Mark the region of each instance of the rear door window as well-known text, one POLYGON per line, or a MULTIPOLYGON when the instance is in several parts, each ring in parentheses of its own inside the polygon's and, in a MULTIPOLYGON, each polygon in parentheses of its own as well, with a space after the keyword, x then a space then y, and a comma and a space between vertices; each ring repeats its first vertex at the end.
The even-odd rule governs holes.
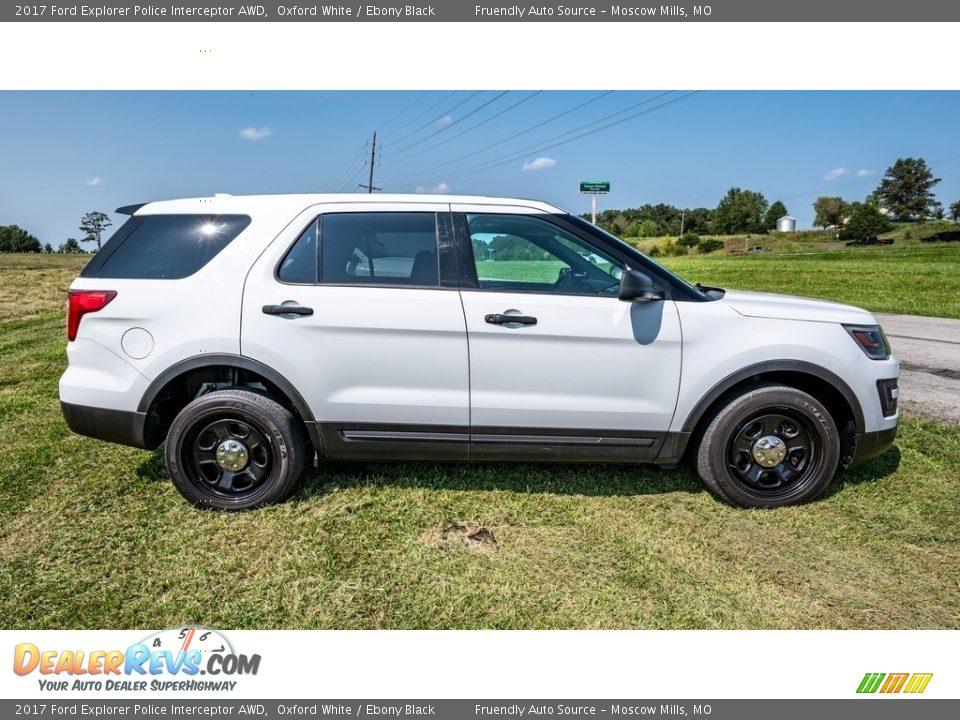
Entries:
POLYGON ((190 276, 202 268, 242 232, 250 223, 250 216, 242 215, 159 214, 130 217, 114 234, 81 273, 81 277, 145 279, 180 279, 190 276))
POLYGON ((435 288, 439 283, 437 227, 435 214, 428 212, 369 212, 327 214, 323 216, 321 232, 321 284, 403 285, 435 288))
POLYGON ((320 219, 316 218, 306 228, 281 262, 277 270, 277 277, 281 282, 289 284, 316 284, 318 275, 318 247, 317 242, 320 219))

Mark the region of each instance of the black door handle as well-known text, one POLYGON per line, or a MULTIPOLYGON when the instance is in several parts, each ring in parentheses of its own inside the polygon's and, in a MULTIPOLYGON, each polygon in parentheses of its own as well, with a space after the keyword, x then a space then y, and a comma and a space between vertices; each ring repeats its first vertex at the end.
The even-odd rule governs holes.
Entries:
POLYGON ((312 308, 298 305, 263 305, 262 312, 269 315, 287 315, 289 314, 301 316, 311 316, 314 312, 312 308))
POLYGON ((498 325, 510 324, 529 325, 533 325, 537 324, 537 318, 530 316, 497 314, 489 314, 485 316, 485 322, 498 325))

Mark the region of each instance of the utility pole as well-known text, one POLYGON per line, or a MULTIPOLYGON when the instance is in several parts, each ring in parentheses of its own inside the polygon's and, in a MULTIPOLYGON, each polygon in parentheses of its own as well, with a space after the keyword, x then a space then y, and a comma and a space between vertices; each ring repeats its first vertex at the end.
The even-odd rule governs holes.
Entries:
POLYGON ((591 221, 594 226, 596 226, 596 202, 597 195, 592 193, 592 219, 591 221))
POLYGON ((373 133, 371 148, 371 152, 368 185, 360 184, 359 187, 366 188, 369 194, 376 190, 378 191, 383 189, 373 185, 373 181, 376 153, 376 130, 373 133))

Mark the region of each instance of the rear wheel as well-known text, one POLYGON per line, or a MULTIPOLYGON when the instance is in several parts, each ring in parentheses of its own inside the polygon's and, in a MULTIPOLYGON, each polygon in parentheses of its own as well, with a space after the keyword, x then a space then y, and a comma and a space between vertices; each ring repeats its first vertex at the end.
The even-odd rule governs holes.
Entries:
POLYGON ((742 507, 774 507, 808 502, 820 495, 833 478, 838 466, 840 451, 839 435, 832 417, 823 405, 809 394, 787 386, 770 383, 756 386, 741 394, 730 398, 727 404, 718 409, 706 426, 696 457, 697 470, 709 489, 728 503, 742 507))
POLYGON ((224 390, 203 395, 184 408, 172 423, 166 442, 166 464, 174 484, 183 496, 195 506, 224 510, 240 510, 258 507, 284 499, 294 488, 303 471, 306 445, 300 424, 287 409, 268 397, 246 390, 224 390))

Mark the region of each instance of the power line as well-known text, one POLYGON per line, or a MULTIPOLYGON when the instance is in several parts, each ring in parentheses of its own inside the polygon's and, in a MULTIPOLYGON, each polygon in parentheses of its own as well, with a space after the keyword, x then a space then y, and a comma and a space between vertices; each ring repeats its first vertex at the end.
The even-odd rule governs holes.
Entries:
MULTIPOLYGON (((558 147, 607 129, 663 108, 698 94, 703 91, 693 91, 647 109, 601 126, 581 133, 565 140, 559 139, 579 131, 610 119, 623 113, 654 101, 670 94, 675 91, 669 91, 653 97, 600 119, 519 150, 473 167, 457 171, 453 175, 439 179, 448 180, 453 180, 500 166, 519 159, 532 152, 540 152, 558 147)), ((436 181, 432 179, 423 181, 428 183, 436 181)))
POLYGON ((397 153, 401 154, 434 137, 437 135, 446 131, 480 111, 484 109, 510 92, 511 91, 503 91, 491 99, 459 118, 453 120, 434 132, 396 151, 397 153))
POLYGON ((558 147, 597 133, 680 102, 703 92, 698 90, 690 92, 662 103, 653 107, 599 127, 582 133, 571 138, 533 149, 529 148, 516 153, 512 156, 494 164, 468 171, 461 172, 449 179, 455 179, 496 167, 518 160, 531 152, 540 152, 558 147))
MULTIPOLYGON (((343 181, 337 189, 337 192, 343 192, 347 191, 353 187, 353 183, 357 180, 366 167, 366 160, 361 156, 359 164, 354 170, 352 174, 343 181)), ((364 145, 364 151, 369 145, 369 141, 364 145)))
POLYGON ((365 163, 359 166, 354 172, 337 190, 338 193, 346 192, 349 191, 355 181, 360 177, 366 166, 365 163))
POLYGON ((422 99, 428 95, 430 91, 428 90, 419 95, 415 100, 391 118, 385 123, 382 124, 379 129, 382 130, 387 127, 408 111, 417 105, 422 99))
POLYGON ((442 97, 435 103, 414 117, 405 124, 395 130, 385 134, 384 137, 387 138, 400 132, 411 125, 444 102, 449 98, 456 94, 457 91, 451 91, 442 97))
POLYGON ((359 152, 354 154, 351 159, 344 168, 334 175, 334 180, 330 183, 330 187, 338 188, 342 187, 345 177, 356 164, 364 155, 366 150, 369 145, 369 141, 366 141, 359 152))
MULTIPOLYGON (((334 180, 330 185, 340 191, 351 183, 358 173, 356 172, 348 178, 347 177, 352 167, 362 158, 370 144, 368 139, 364 144, 360 150, 347 164, 340 172, 334 175, 334 180)), ((430 91, 426 91, 421 94, 411 103, 406 106, 400 111, 380 126, 381 129, 388 126, 419 103, 422 99, 428 95, 430 91)))
POLYGON ((395 178, 385 182, 396 182, 421 175, 458 162, 513 140, 576 111, 609 95, 616 91, 606 91, 588 100, 521 131, 513 134, 484 147, 454 159, 426 169, 395 178))
POLYGON ((406 156, 396 158, 393 162, 405 161, 421 155, 453 140, 457 139, 470 132, 503 115, 531 99, 543 91, 538 90, 533 92, 504 109, 470 127, 463 130, 455 135, 440 141, 428 147, 406 156))
POLYGON ((483 91, 475 91, 460 101, 450 108, 444 111, 438 116, 411 131, 393 143, 397 144, 403 142, 442 119, 481 93, 483 91))

